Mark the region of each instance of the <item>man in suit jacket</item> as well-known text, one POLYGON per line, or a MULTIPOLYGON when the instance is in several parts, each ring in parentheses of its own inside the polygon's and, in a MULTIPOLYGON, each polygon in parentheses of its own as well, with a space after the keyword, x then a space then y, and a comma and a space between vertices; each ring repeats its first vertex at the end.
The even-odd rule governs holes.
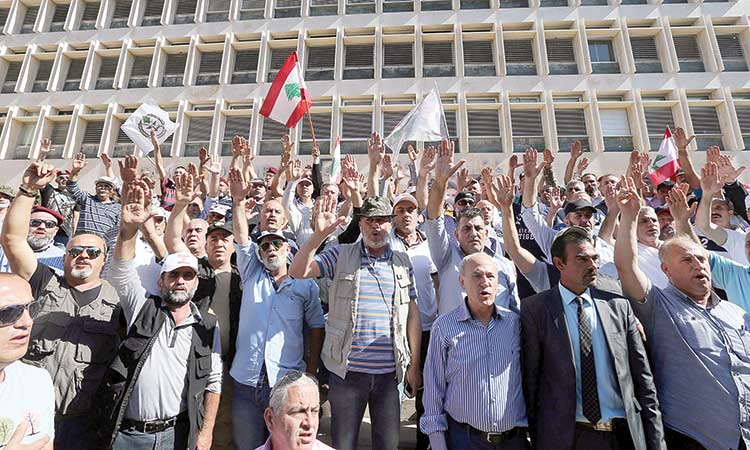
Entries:
POLYGON ((594 449, 599 450, 644 449, 665 449, 662 422, 653 378, 634 314, 627 300, 616 294, 596 288, 598 263, 598 256, 588 232, 581 227, 569 227, 556 237, 551 250, 553 262, 560 272, 560 283, 553 288, 524 300, 522 308, 523 382, 532 442, 537 449, 594 449))

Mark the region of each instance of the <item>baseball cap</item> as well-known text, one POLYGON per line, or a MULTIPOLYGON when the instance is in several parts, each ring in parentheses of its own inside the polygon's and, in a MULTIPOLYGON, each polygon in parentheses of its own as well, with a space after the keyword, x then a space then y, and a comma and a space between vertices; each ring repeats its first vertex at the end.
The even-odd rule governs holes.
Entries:
POLYGON ((101 176, 96 179, 94 184, 105 183, 111 185, 113 188, 116 187, 116 183, 114 178, 106 176, 101 176))
POLYGON ((15 191, 11 187, 6 185, 2 185, 1 187, 0 185, 0 194, 4 195, 12 199, 15 198, 15 191))
POLYGON ((270 236, 275 237, 276 237, 280 238, 287 242, 287 238, 284 235, 282 231, 272 231, 268 230, 260 233, 256 239, 256 242, 259 243, 266 237, 270 236))
POLYGON ((560 239, 568 235, 573 234, 579 235, 591 239, 591 233, 583 227, 575 226, 570 226, 563 229, 556 234, 553 241, 553 246, 555 246, 555 243, 560 239))
POLYGON ((198 261, 196 257, 189 253, 182 252, 184 253, 174 253, 167 256, 162 264, 160 273, 162 274, 170 272, 182 267, 188 267, 198 273, 198 261))
POLYGON ((278 170, 276 167, 270 166, 266 169, 266 173, 270 172, 271 173, 275 174, 279 171, 278 170))
POLYGON ((257 184, 264 185, 265 185, 265 181, 261 178, 255 178, 251 180, 250 179, 250 184, 253 185, 257 184))
POLYGON ((206 237, 207 237, 213 232, 219 230, 227 231, 230 235, 233 234, 233 227, 231 221, 227 222, 220 221, 222 222, 217 222, 207 228, 206 237))
POLYGON ((455 204, 463 200, 469 200, 475 203, 476 203, 476 199, 475 195, 471 192, 460 192, 455 196, 454 203, 455 204))
POLYGON ((59 170, 57 174, 57 176, 65 175, 66 176, 70 176, 70 171, 66 169, 67 170, 59 170))
POLYGON ((654 209, 657 215, 658 214, 664 212, 671 214, 671 212, 668 205, 662 205, 654 208, 654 209))
POLYGON ((379 196, 370 196, 365 199, 360 210, 360 217, 392 217, 392 209, 390 203, 386 198, 379 196))
POLYGON ((158 207, 153 209, 153 216, 157 217, 161 217, 167 219, 168 215, 167 211, 163 208, 162 207, 158 207))
POLYGON ((591 202, 585 199, 579 199, 571 202, 568 202, 564 208, 564 214, 566 215, 572 212, 579 211, 583 209, 591 209, 593 213, 597 211, 593 206, 591 202))
POLYGON ((407 193, 405 193, 398 195, 394 200, 393 205, 393 209, 394 211, 396 206, 400 203, 405 201, 410 203, 416 207, 418 207, 418 205, 417 201, 414 196, 411 195, 407 193))
POLYGON ((32 209, 32 214, 36 212, 41 212, 46 213, 51 215, 57 220, 58 226, 59 226, 63 223, 64 219, 62 215, 58 212, 54 210, 41 206, 34 206, 32 209))
POLYGON ((226 216, 227 212, 230 208, 227 206, 222 204, 216 203, 209 208, 208 213, 213 213, 218 214, 224 216, 226 216))
POLYGON ((657 187, 657 189, 659 189, 663 187, 671 188, 675 186, 675 183, 670 180, 664 180, 666 181, 662 181, 657 187))
POLYGON ((307 177, 302 177, 299 181, 300 184, 304 182, 304 183, 308 183, 312 184, 312 182, 311 178, 307 177))

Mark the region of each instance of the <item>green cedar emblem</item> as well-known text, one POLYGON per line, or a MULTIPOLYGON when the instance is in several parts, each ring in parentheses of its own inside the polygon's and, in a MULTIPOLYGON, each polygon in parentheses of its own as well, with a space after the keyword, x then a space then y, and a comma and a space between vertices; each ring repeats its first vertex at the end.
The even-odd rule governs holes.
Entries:
POLYGON ((300 84, 295 82, 291 82, 293 83, 288 83, 284 85, 284 89, 288 100, 291 101, 295 97, 301 97, 300 84))

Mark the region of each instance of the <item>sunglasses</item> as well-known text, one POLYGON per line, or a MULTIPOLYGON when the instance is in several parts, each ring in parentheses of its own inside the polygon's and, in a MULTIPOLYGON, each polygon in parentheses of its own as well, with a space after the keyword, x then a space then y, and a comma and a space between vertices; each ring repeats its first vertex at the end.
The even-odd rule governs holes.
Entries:
POLYGON ((75 246, 68 249, 68 254, 72 257, 77 257, 84 252, 86 252, 87 257, 91 259, 96 259, 102 254, 102 250, 96 247, 90 246, 75 246))
POLYGON ((260 249, 265 252, 268 252, 272 244, 277 250, 279 249, 284 245, 285 241, 281 239, 274 239, 269 242, 265 242, 261 244, 260 245, 260 249))
POLYGON ((58 227, 58 222, 54 220, 32 219, 30 219, 29 224, 32 227, 38 227, 44 224, 46 228, 53 228, 58 227))
POLYGON ((20 305, 11 305, 0 308, 0 327, 3 327, 15 324, 23 315, 24 311, 28 310, 32 319, 36 317, 39 311, 41 305, 37 300, 29 303, 20 305))
POLYGON ((468 206, 474 205, 475 202, 473 200, 463 199, 457 202, 458 207, 459 206, 465 206, 470 205, 468 206))
POLYGON ((190 281, 194 279, 197 275, 195 271, 191 270, 179 271, 175 270, 175 271, 168 272, 168 277, 175 280, 181 278, 186 281, 190 281))

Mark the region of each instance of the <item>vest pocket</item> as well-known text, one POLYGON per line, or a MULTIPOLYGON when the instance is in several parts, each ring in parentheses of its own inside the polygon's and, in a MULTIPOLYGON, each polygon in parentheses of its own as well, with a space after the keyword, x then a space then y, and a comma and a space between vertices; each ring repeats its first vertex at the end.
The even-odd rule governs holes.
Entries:
POLYGON ((117 350, 118 342, 118 324, 116 320, 105 321, 99 320, 89 317, 84 317, 83 322, 82 329, 76 351, 76 361, 85 363, 100 364, 109 364, 114 357, 117 350))
POLYGON ((344 321, 333 319, 329 316, 326 326, 326 333, 324 343, 324 353, 331 357, 336 363, 343 363, 346 358, 344 354, 345 351, 344 346, 345 332, 344 330, 347 325, 344 321))
POLYGON ((211 349, 206 347, 199 346, 195 348, 196 368, 196 378, 200 379, 206 377, 210 374, 211 370, 211 349))
POLYGON ((29 347, 28 357, 33 360, 37 360, 47 356, 53 353, 60 342, 64 340, 69 332, 68 327, 73 323, 73 318, 67 313, 63 311, 50 311, 45 314, 41 314, 34 322, 32 337, 32 341, 29 347))

